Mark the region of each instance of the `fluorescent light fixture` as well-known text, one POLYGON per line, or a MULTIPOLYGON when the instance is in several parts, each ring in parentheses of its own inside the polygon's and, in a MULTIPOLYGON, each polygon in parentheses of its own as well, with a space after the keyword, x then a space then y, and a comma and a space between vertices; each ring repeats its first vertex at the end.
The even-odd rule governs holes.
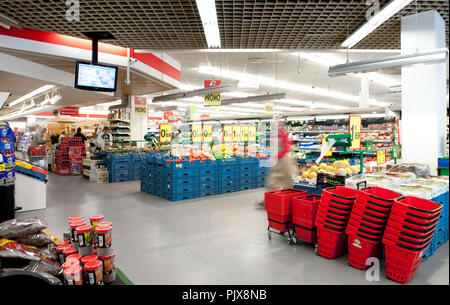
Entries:
POLYGON ((368 35, 372 32, 379 26, 397 13, 406 6, 412 2, 412 0, 393 0, 381 10, 362 26, 347 38, 341 45, 342 47, 347 48, 351 48, 368 35))
POLYGON ((45 85, 19 98, 14 101, 9 103, 9 106, 12 107, 20 103, 37 95, 47 91, 54 88, 56 86, 52 85, 45 85))
POLYGON ((413 65, 423 63, 423 64, 444 63, 448 60, 448 49, 445 48, 439 49, 428 52, 396 56, 380 59, 348 63, 329 67, 328 76, 340 76, 347 75, 350 73, 364 73, 397 67, 413 65))
POLYGON ((232 91, 233 89, 232 85, 222 85, 220 86, 210 87, 206 88, 198 89, 190 91, 176 93, 155 97, 152 100, 153 103, 160 102, 170 101, 176 99, 184 98, 189 97, 205 95, 232 91))
POLYGON ((209 48, 220 48, 221 44, 218 24, 216 11, 215 0, 196 0, 197 7, 202 21, 203 27, 207 42, 209 48))
POLYGON ((220 75, 225 78, 228 78, 238 80, 246 78, 254 78, 262 85, 272 87, 277 87, 286 90, 305 93, 320 96, 330 97, 332 98, 344 100, 351 102, 355 104, 359 104, 359 96, 352 95, 331 90, 318 88, 291 82, 284 81, 278 80, 276 82, 275 78, 259 76, 248 73, 242 73, 236 72, 229 70, 216 68, 205 66, 201 66, 197 68, 198 72, 202 74, 213 75, 220 75))
POLYGON ((0 92, 0 110, 2 109, 7 99, 11 94, 10 92, 0 92))
POLYGON ((0 13, 0 26, 7 28, 5 29, 10 29, 11 26, 17 27, 20 28, 20 27, 19 23, 15 20, 5 15, 0 13))
POLYGON ((263 95, 251 96, 243 98, 237 98, 225 99, 221 101, 221 105, 227 105, 232 104, 245 103, 259 101, 266 101, 286 98, 286 93, 277 93, 273 94, 267 94, 263 95))
POLYGON ((54 105, 55 104, 61 100, 62 98, 62 96, 58 94, 58 95, 53 96, 50 100, 50 104, 54 105))

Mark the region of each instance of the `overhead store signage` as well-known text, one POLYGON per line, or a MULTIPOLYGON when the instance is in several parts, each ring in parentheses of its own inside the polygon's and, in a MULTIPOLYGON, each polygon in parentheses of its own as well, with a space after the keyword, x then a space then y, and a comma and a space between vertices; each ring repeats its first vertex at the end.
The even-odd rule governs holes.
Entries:
POLYGON ((377 151, 377 165, 380 165, 386 163, 386 150, 381 150, 377 151))
POLYGON ((351 144, 350 149, 360 149, 361 143, 361 116, 351 115, 349 117, 349 132, 351 136, 351 144))
POLYGON ((171 141, 172 137, 171 128, 171 124, 160 124, 160 133, 159 135, 161 144, 162 143, 166 143, 171 141))
MULTIPOLYGON (((210 94, 204 95, 204 105, 213 106, 220 106, 221 104, 221 95, 220 93, 216 93, 214 94, 210 94)), ((220 86, 221 82, 220 80, 205 80, 204 85, 205 88, 220 86)))
POLYGON ((134 97, 134 114, 138 116, 147 116, 147 102, 146 97, 134 97))
POLYGON ((212 142, 212 125, 203 125, 203 133, 202 131, 203 137, 203 142, 208 142, 206 143, 212 142))
POLYGON ((192 143, 201 143, 202 141, 202 125, 198 124, 196 124, 191 126, 191 131, 192 143))
POLYGON ((251 126, 249 127, 248 138, 248 142, 256 142, 256 126, 251 126))
POLYGON ((266 104, 266 114, 273 114, 274 106, 274 105, 273 101, 266 101, 265 106, 266 104))
POLYGON ((240 132, 241 130, 240 134, 240 138, 242 142, 246 142, 248 141, 249 133, 249 127, 247 126, 242 126, 240 132))
POLYGON ((225 143, 229 143, 232 142, 233 136, 233 127, 230 125, 226 125, 224 126, 223 127, 223 140, 225 143))
POLYGON ((235 142, 239 142, 240 140, 240 126, 233 126, 232 133, 232 141, 235 142))
POLYGON ((63 107, 59 109, 59 114, 62 116, 66 116, 79 115, 79 107, 63 107))

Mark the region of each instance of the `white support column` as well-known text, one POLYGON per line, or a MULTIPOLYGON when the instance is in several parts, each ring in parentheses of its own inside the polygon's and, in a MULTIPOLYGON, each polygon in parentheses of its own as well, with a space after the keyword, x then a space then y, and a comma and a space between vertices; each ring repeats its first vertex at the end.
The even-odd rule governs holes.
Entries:
POLYGON ((369 80, 368 75, 369 74, 365 73, 363 74, 362 75, 361 80, 360 99, 359 108, 369 108, 369 80))
MULTIPOLYGON (((415 162, 429 165, 433 174, 436 174, 437 158, 445 155, 446 131, 446 67, 447 63, 436 64, 418 65, 403 67, 401 72, 402 88, 402 130, 401 137, 403 162, 415 162)), ((435 11, 428 11, 420 14, 403 17, 401 21, 401 48, 402 54, 411 54, 417 51, 423 52, 440 48, 445 48, 445 23, 442 17, 435 11)))
MULTIPOLYGON (((135 104, 134 100, 135 96, 131 96, 130 99, 131 110, 130 117, 130 136, 131 140, 138 140, 143 141, 145 135, 147 131, 147 127, 148 115, 136 115, 135 112, 135 104)), ((145 146, 145 142, 137 142, 137 147, 141 148, 145 146)))

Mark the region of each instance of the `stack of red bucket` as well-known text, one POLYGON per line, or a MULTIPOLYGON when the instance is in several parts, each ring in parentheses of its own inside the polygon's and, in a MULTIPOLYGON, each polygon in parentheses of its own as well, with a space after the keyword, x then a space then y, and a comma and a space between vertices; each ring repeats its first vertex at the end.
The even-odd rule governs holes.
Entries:
POLYGON ((281 232, 285 232, 289 230, 293 229, 292 220, 292 197, 298 196, 302 196, 307 195, 306 191, 294 189, 282 189, 278 190, 272 191, 265 193, 265 209, 267 212, 269 224, 269 227, 281 232))
POLYGON ((443 206, 437 203, 425 199, 409 196, 407 196, 394 202, 382 241, 385 246, 386 275, 397 282, 406 283, 413 277, 418 269, 424 253, 430 244, 440 216, 443 206))
POLYGON ((331 259, 337 258, 345 253, 347 249, 347 236, 345 232, 346 227, 356 196, 357 191, 349 188, 339 186, 334 188, 324 189, 322 195, 318 211, 315 222, 317 228, 318 250, 319 255, 331 259))
POLYGON ((352 210, 346 230, 348 238, 348 248, 349 256, 348 260, 350 265, 356 268, 364 270, 370 267, 365 263, 369 257, 375 257, 380 258, 382 254, 382 250, 383 246, 381 241, 394 201, 402 197, 400 194, 387 189, 376 187, 371 187, 357 191, 356 200, 352 210))
POLYGON ((297 239, 306 242, 311 243, 315 243, 317 240, 316 226, 314 225, 320 202, 321 196, 319 195, 311 194, 309 195, 296 196, 292 198, 292 221, 294 226, 297 239))

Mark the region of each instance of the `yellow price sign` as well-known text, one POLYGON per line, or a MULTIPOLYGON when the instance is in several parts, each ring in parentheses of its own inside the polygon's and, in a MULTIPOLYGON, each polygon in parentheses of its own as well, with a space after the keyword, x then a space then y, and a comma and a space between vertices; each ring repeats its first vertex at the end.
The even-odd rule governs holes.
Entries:
POLYGON ((248 138, 248 142, 256 142, 256 126, 251 126, 249 127, 248 138))
POLYGON ((193 124, 191 130, 191 134, 192 142, 195 143, 201 143, 202 141, 202 126, 198 124, 194 125, 193 124))
POLYGON ((212 125, 203 125, 203 142, 212 142, 212 125))
POLYGON ((273 114, 274 106, 274 105, 273 101, 266 101, 265 106, 266 104, 266 114, 273 114))
MULTIPOLYGON (((327 156, 332 156, 332 148, 330 148, 330 150, 324 155, 327 156)), ((325 144, 326 140, 326 137, 322 137, 322 144, 325 144)))
POLYGON ((247 126, 242 126, 240 132, 240 137, 241 141, 246 142, 248 141, 249 135, 249 127, 247 126))
POLYGON ((381 150, 377 151, 377 165, 380 165, 386 163, 386 150, 381 150))
POLYGON ((166 143, 171 141, 172 140, 171 125, 172 124, 160 124, 160 129, 159 138, 161 143, 166 143))
POLYGON ((361 145, 361 116, 351 115, 349 117, 349 132, 351 136, 351 144, 350 149, 360 149, 361 145))
POLYGON ((221 94, 219 93, 215 94, 211 94, 207 95, 204 96, 204 105, 213 106, 220 106, 221 104, 221 94))
POLYGON ((5 165, 4 164, 0 164, 0 173, 2 171, 6 171, 5 165))
POLYGON ((240 128, 242 127, 238 126, 233 126, 232 137, 233 142, 239 142, 240 140, 240 128))
POLYGON ((232 126, 228 125, 224 125, 226 126, 223 126, 223 141, 226 143, 232 142, 232 137, 233 133, 232 126))

